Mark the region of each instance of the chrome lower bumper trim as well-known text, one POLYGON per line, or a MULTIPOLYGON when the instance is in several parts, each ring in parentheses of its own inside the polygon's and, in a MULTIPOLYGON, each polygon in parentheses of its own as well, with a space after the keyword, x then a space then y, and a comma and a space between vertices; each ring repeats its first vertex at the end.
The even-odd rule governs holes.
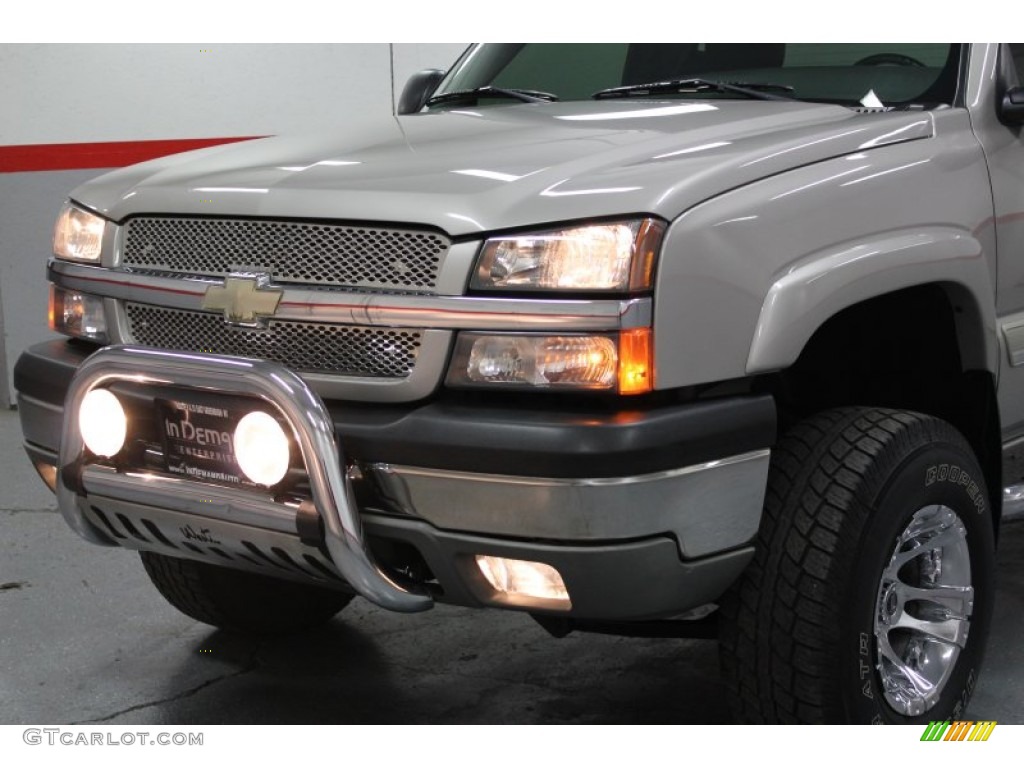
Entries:
MULTIPOLYGON (((58 506, 71 528, 90 541, 101 540, 86 517, 88 498, 79 495, 82 486, 99 479, 82 465, 86 451, 76 418, 85 395, 93 388, 119 382, 180 387, 260 398, 278 410, 292 428, 308 473, 314 504, 324 521, 326 547, 337 570, 356 592, 386 609, 409 612, 431 608, 431 596, 414 593, 395 583, 374 563, 366 545, 350 485, 342 471, 343 463, 329 416, 320 398, 295 374, 280 365, 261 361, 202 354, 169 352, 145 347, 117 346, 102 349, 87 359, 73 377, 64 405, 65 416, 60 448, 57 494, 58 506)), ((172 510, 200 502, 177 495, 169 500, 172 510)), ((124 480, 120 492, 131 492, 133 480, 124 480)))
POLYGON ((383 464, 366 465, 363 472, 394 511, 423 519, 440 529, 503 536, 573 542, 626 540, 661 534, 674 534, 684 559, 697 558, 748 544, 756 535, 760 521, 771 451, 766 449, 673 470, 631 477, 566 479, 524 477, 438 470, 383 464))
POLYGON ((1019 484, 1004 488, 1003 497, 1002 520, 1004 521, 1024 519, 1024 484, 1019 484))

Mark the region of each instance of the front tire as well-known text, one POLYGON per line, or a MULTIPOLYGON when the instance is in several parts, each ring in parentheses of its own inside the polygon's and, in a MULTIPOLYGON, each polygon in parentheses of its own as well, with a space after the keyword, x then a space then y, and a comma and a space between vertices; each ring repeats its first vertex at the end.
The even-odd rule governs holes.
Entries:
POLYGON ((250 634, 280 634, 310 630, 326 623, 352 600, 353 594, 281 580, 258 574, 220 567, 206 563, 143 551, 140 555, 147 574, 160 593, 172 606, 193 619, 225 630, 250 634))
POLYGON ((885 409, 850 408, 820 413, 793 428, 773 451, 766 502, 754 561, 722 605, 722 662, 740 722, 915 723, 961 717, 977 680, 992 613, 993 522, 982 472, 966 440, 947 423, 929 416, 885 409))

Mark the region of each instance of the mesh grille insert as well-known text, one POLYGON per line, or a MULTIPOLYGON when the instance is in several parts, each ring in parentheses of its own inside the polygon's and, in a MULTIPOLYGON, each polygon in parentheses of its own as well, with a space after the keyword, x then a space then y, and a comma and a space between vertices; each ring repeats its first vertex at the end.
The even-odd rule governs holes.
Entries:
POLYGON ((434 290, 441 263, 451 244, 447 237, 434 232, 408 229, 380 228, 341 224, 258 220, 144 217, 132 219, 126 224, 123 257, 124 266, 212 277, 247 271, 270 273, 274 281, 383 290, 394 290, 430 293, 434 290))
POLYGON ((260 358, 278 362, 297 372, 321 372, 370 377, 406 378, 414 368, 421 341, 421 331, 409 329, 380 328, 288 321, 270 321, 265 329, 244 328, 228 325, 220 314, 169 309, 144 304, 126 303, 129 336, 137 343, 162 348, 260 358))

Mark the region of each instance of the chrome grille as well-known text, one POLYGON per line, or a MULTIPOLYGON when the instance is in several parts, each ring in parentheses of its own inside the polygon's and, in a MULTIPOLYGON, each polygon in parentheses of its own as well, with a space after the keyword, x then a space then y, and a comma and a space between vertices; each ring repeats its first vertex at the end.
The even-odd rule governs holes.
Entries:
POLYGON ((394 290, 430 293, 435 288, 440 265, 450 246, 448 238, 438 233, 412 229, 378 228, 346 224, 235 219, 140 217, 126 223, 122 262, 127 267, 208 276, 221 276, 233 272, 252 271, 270 273, 274 281, 382 290, 394 290))
POLYGON ((297 372, 333 373, 354 376, 401 378, 408 377, 414 368, 421 341, 421 331, 408 329, 380 328, 288 321, 269 321, 267 328, 247 328, 228 325, 220 314, 169 309, 144 304, 126 303, 125 308, 129 334, 135 343, 168 349, 260 358, 278 362, 297 372))

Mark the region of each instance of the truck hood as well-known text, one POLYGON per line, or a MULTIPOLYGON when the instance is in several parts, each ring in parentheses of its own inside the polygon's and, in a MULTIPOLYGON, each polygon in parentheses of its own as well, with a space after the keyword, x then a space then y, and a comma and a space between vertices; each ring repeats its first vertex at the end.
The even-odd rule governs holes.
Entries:
POLYGON ((159 213, 317 218, 421 224, 438 228, 454 236, 582 218, 644 213, 672 219, 699 202, 752 181, 837 156, 933 135, 933 122, 929 113, 861 114, 842 107, 782 101, 688 101, 650 99, 495 106, 420 114, 347 125, 329 133, 271 138, 214 147, 161 159, 109 173, 75 190, 73 198, 117 221, 138 213, 159 213))

